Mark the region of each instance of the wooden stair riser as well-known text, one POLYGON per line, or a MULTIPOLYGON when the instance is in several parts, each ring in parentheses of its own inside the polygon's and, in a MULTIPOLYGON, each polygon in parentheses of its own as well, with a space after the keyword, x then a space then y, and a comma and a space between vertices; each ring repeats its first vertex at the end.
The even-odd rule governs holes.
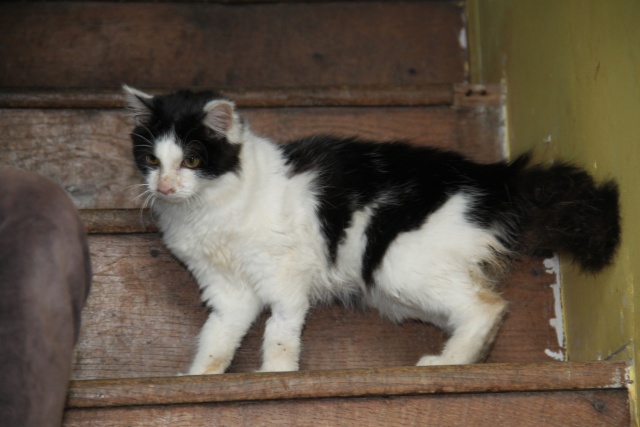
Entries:
POLYGON ((629 426, 628 398, 626 390, 606 391, 460 394, 456 395, 316 399, 285 401, 255 402, 239 402, 212 404, 192 404, 173 406, 126 407, 102 409, 67 409, 63 425, 67 427, 103 426, 144 427, 152 425, 158 427, 196 427, 216 425, 229 426, 317 426, 335 427, 346 426, 396 427, 417 426, 504 427, 575 426, 629 426))
POLYGON ((626 388, 629 383, 628 363, 620 362, 585 362, 581 363, 495 364, 453 366, 338 370, 305 372, 241 374, 112 380, 75 381, 71 382, 65 426, 85 426, 97 421, 100 425, 129 426, 154 425, 202 426, 207 425, 338 425, 404 426, 409 425, 493 426, 584 425, 627 425, 629 418, 626 388))
POLYGON ((123 3, 115 2, 84 3, 80 2, 16 3, 0 5, 0 26, 3 30, 3 42, 0 46, 0 87, 118 87, 124 83, 149 87, 222 86, 290 86, 336 84, 415 84, 465 81, 466 48, 460 40, 464 25, 462 8, 458 2, 390 2, 357 2, 291 3, 238 5, 176 2, 123 3))
MULTIPOLYGON (((403 139, 419 144, 458 150, 477 160, 494 161, 502 158, 502 149, 498 134, 501 123, 499 88, 491 88, 491 95, 467 95, 467 86, 449 86, 450 100, 440 86, 424 89, 426 106, 395 106, 419 102, 402 90, 388 91, 383 99, 372 99, 357 94, 362 88, 355 88, 356 93, 336 94, 325 98, 325 103, 345 105, 325 107, 292 107, 313 98, 313 91, 300 90, 297 98, 284 99, 287 90, 270 92, 276 99, 269 103, 264 92, 249 94, 236 91, 240 98, 240 111, 256 133, 281 141, 322 133, 386 140, 403 139), (242 107, 260 104, 282 106, 277 108, 242 107), (347 106, 362 103, 373 106, 347 106), (446 100, 450 105, 439 105, 446 100)), ((142 192, 136 185, 142 182, 132 159, 129 135, 134 124, 122 108, 0 108, 0 165, 9 165, 38 172, 62 185, 79 208, 129 208, 141 206, 144 200, 135 198, 142 192)), ((119 95, 114 91, 104 98, 96 95, 90 101, 80 96, 66 98, 68 104, 97 107, 113 104, 119 95)), ((17 105, 16 97, 4 96, 4 106, 17 105)), ((48 98, 52 106, 60 105, 63 95, 48 98)))
MULTIPOLYGON (((128 235, 91 235, 90 242, 94 275, 93 289, 83 315, 83 323, 74 366, 74 379, 170 376, 187 370, 194 352, 198 333, 207 316, 207 311, 200 303, 197 285, 183 266, 168 253, 157 234, 132 234, 128 235)), ((408 322, 398 325, 382 319, 376 312, 338 307, 318 307, 310 313, 303 335, 302 370, 373 367, 413 366, 424 353, 438 353, 447 338, 443 332, 427 324, 408 322)), ((544 350, 559 351, 556 332, 548 322, 553 315, 554 301, 550 286, 558 278, 546 272, 541 259, 529 258, 517 263, 510 279, 503 285, 505 298, 511 303, 510 310, 489 357, 489 362, 517 362, 550 361, 544 350)), ((261 343, 265 314, 249 333, 235 357, 231 372, 251 372, 259 367, 261 343)))

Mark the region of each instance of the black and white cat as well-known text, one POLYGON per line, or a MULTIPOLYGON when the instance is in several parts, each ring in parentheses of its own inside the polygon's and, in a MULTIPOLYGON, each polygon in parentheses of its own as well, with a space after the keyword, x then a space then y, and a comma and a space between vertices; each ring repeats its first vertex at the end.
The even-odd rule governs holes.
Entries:
POLYGON ((243 337, 261 311, 272 309, 264 334, 262 371, 289 371, 298 370, 301 333, 308 309, 318 302, 359 299, 393 321, 419 319, 445 328, 452 335, 440 355, 424 355, 417 365, 468 364, 484 358, 508 305, 492 287, 523 246, 566 252, 586 271, 597 271, 611 262, 619 242, 618 190, 613 181, 597 186, 588 174, 570 165, 528 166, 528 157, 482 166, 454 153, 397 142, 381 143, 325 136, 314 136, 282 145, 253 134, 232 103, 213 93, 194 93, 187 91, 155 97, 125 86, 126 101, 137 122, 132 135, 134 160, 146 179, 148 199, 156 213, 165 244, 190 270, 202 290, 202 299, 212 310, 200 334, 198 350, 189 374, 214 374, 226 371, 243 337))

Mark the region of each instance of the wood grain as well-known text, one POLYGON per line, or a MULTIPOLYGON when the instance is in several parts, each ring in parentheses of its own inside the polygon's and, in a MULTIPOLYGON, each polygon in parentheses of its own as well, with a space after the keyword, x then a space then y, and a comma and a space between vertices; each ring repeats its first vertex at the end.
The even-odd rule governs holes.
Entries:
POLYGON ((149 209, 83 209, 79 211, 81 219, 86 229, 88 234, 115 234, 138 233, 145 233, 158 232, 158 228, 152 214, 149 209))
POLYGON ((175 405, 179 404, 340 397, 390 396, 464 393, 580 390, 599 389, 625 389, 629 384, 627 371, 629 366, 626 362, 576 362, 564 363, 488 364, 451 366, 336 370, 300 372, 235 374, 113 380, 97 380, 73 381, 70 386, 67 408, 157 405, 175 405))
POLYGON ((88 2, 0 3, 0 26, 3 38, 0 48, 0 87, 117 88, 124 83, 144 87, 209 87, 232 86, 248 87, 362 84, 411 84, 461 82, 465 80, 466 51, 458 39, 463 27, 463 11, 458 2, 342 2, 286 3, 234 5, 230 4, 151 2, 144 3, 88 2))
MULTIPOLYGON (((0 109, 0 165, 9 165, 38 172, 58 183, 64 188, 78 207, 88 209, 121 208, 133 208, 141 206, 144 200, 135 197, 142 192, 139 186, 141 179, 132 160, 129 135, 132 125, 122 110, 100 109, 0 109)), ((500 159, 502 155, 493 119, 500 107, 489 105, 480 109, 473 107, 324 107, 248 108, 240 110, 256 133, 281 141, 297 138, 317 133, 326 133, 382 140, 403 139, 419 144, 458 150, 477 160, 492 161, 500 159)))
MULTIPOLYGON (((297 107, 320 106, 428 106, 454 105, 454 93, 461 97, 467 97, 466 85, 438 84, 426 84, 424 85, 360 85, 287 87, 283 88, 227 88, 221 87, 208 89, 234 101, 238 107, 297 107)), ((23 89, 1 88, 0 93, 0 108, 28 108, 32 109, 75 108, 103 109, 108 108, 124 108, 124 99, 120 90, 104 89, 23 89)), ((172 89, 145 89, 150 94, 165 94, 172 89)))
POLYGON ((88 409, 71 409, 66 412, 63 423, 65 427, 97 426, 126 427, 168 426, 172 427, 229 426, 274 426, 319 427, 362 426, 381 427, 432 426, 488 427, 591 426, 630 426, 627 391, 623 390, 591 391, 503 393, 466 394, 421 396, 307 399, 258 402, 244 402, 88 409))
MULTIPOLYGON (((197 286, 185 268, 170 255, 156 234, 131 235, 91 235, 90 243, 94 275, 93 289, 83 313, 83 322, 75 359, 73 379, 172 376, 187 370, 194 352, 197 334, 208 313, 200 304, 197 286)), ((446 338, 444 333, 432 326, 418 322, 392 323, 380 318, 376 312, 331 306, 316 308, 310 313, 303 334, 301 370, 313 370, 405 366, 413 366, 423 354, 439 352, 446 338)), ((503 286, 504 296, 512 305, 488 360, 492 362, 537 362, 550 360, 545 353, 546 349, 559 351, 555 330, 549 324, 554 305, 552 292, 549 286, 556 278, 546 273, 541 258, 527 258, 517 263, 511 277, 503 286)), ((260 366, 260 349, 266 315, 261 317, 245 339, 230 368, 231 372, 252 372, 260 366)))

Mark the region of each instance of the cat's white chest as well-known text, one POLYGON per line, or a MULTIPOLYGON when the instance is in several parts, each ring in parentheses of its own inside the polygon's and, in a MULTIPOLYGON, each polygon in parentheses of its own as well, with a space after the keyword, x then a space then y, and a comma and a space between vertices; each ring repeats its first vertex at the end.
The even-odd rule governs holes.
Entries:
POLYGON ((163 235, 165 242, 180 259, 188 265, 194 262, 207 262, 219 267, 227 266, 232 260, 232 249, 234 238, 232 237, 233 233, 215 226, 211 221, 199 220, 201 221, 176 221, 171 222, 168 226, 163 227, 164 234, 163 235))
POLYGON ((247 219, 234 215, 226 215, 222 217, 209 212, 203 215, 168 217, 161 219, 161 226, 165 243, 171 250, 193 273, 201 287, 210 282, 208 279, 213 275, 222 275, 228 280, 245 285, 256 285, 262 275, 272 268, 274 251, 279 245, 277 239, 267 233, 256 230, 247 219))

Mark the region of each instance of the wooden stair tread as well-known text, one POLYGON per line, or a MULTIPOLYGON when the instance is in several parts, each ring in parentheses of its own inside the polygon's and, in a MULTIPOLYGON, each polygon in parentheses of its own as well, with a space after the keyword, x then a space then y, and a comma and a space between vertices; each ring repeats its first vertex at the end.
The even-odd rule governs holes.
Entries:
POLYGON ((388 396, 465 393, 544 391, 605 389, 625 389, 629 383, 627 362, 599 361, 595 362, 558 362, 523 364, 509 364, 505 363, 428 367, 403 367, 275 373, 252 373, 203 376, 179 376, 175 377, 71 381, 67 408, 148 405, 164 405, 192 403, 347 397, 388 396))
MULTIPOLYGON (((482 87, 463 84, 448 84, 401 85, 341 85, 258 88, 218 87, 210 89, 232 100, 240 107, 264 108, 320 106, 423 106, 454 105, 454 93, 468 90, 474 87, 482 87)), ((0 108, 66 108, 71 109, 80 108, 93 109, 124 108, 124 101, 121 90, 88 88, 84 89, 20 88, 0 88, 0 108)), ((149 93, 168 93, 172 88, 144 88, 149 93)), ((495 85, 491 85, 491 91, 485 92, 484 96, 495 96, 495 85)), ((482 91, 476 88, 476 97, 482 91)), ((195 90, 206 90, 206 88, 191 88, 195 90)))
MULTIPOLYGON (((314 86, 245 88, 237 87, 191 87, 193 91, 210 90, 234 100, 239 107, 248 108, 303 107, 316 106, 358 106, 379 107, 436 106, 464 106, 496 105, 500 102, 501 94, 500 85, 494 84, 485 85, 461 83, 430 83, 432 84, 374 85, 336 85, 314 86)), ((124 107, 124 99, 121 89, 91 88, 76 89, 56 88, 22 88, 0 87, 0 108, 53 109, 120 109, 124 107)), ((160 94, 169 92, 177 88, 143 88, 150 94, 160 94)))
POLYGON ((89 234, 117 234, 140 233, 150 233, 159 232, 151 213, 148 209, 80 209, 79 214, 89 234))

